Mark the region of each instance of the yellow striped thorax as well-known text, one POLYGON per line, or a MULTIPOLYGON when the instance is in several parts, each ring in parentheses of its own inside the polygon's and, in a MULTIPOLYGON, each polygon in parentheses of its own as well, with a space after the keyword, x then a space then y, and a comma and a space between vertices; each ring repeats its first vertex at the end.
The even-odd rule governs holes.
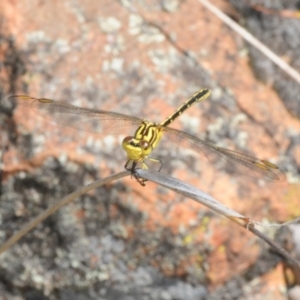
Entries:
POLYGON ((162 125, 149 122, 144 120, 138 128, 135 133, 134 137, 129 136, 123 139, 122 146, 126 152, 129 160, 138 161, 142 161, 156 148, 160 141, 163 135, 162 130, 163 130, 162 125))

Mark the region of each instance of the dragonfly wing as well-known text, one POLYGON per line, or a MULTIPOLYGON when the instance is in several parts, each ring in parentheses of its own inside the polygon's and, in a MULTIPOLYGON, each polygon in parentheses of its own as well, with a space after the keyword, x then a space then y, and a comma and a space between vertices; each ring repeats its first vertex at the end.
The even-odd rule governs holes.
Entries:
POLYGON ((29 106, 38 114, 59 124, 72 127, 78 129, 101 134, 127 134, 131 132, 133 134, 142 121, 141 119, 126 115, 112 112, 99 110, 99 111, 91 109, 77 107, 67 103, 43 98, 35 98, 24 95, 19 95, 15 96, 11 96, 10 99, 15 100, 19 106, 29 106))
POLYGON ((242 174, 261 179, 276 180, 284 180, 284 175, 277 166, 267 161, 258 159, 238 152, 219 147, 209 142, 204 141, 184 132, 167 127, 164 130, 165 136, 172 141, 185 148, 191 149, 197 152, 204 154, 213 164, 221 167, 230 172, 242 174))

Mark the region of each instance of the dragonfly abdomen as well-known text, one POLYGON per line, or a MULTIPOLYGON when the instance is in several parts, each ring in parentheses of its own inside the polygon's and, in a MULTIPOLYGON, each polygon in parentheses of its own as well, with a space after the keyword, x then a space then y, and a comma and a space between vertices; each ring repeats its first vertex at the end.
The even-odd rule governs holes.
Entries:
POLYGON ((169 125, 178 117, 185 111, 194 104, 201 101, 205 99, 210 95, 210 91, 207 89, 202 89, 196 93, 188 100, 182 105, 171 115, 163 122, 160 125, 165 127, 169 125))

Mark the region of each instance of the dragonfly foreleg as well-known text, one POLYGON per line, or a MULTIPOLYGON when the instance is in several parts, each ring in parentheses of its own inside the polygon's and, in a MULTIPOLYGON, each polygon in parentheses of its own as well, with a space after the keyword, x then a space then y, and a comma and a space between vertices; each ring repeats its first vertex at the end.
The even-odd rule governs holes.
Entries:
MULTIPOLYGON (((147 180, 141 177, 140 176, 136 171, 136 170, 140 169, 137 167, 138 161, 128 160, 125 165, 125 169, 131 172, 131 177, 133 177, 143 186, 145 186, 145 183, 147 180), (131 166, 128 165, 131 163, 131 166)), ((146 163, 142 162, 142 167, 143 169, 147 169, 146 163)))

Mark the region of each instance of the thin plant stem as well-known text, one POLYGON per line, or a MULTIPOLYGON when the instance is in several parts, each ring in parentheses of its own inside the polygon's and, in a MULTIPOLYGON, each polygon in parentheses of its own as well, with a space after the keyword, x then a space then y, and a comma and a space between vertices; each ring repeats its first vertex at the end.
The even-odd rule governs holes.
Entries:
POLYGON ((70 194, 65 197, 60 201, 47 209, 35 218, 28 223, 23 227, 15 234, 8 239, 0 248, 0 255, 16 243, 22 237, 35 227, 41 222, 54 213, 59 209, 64 206, 70 203, 77 198, 93 189, 98 188, 103 185, 126 176, 130 175, 130 172, 124 171, 119 173, 112 175, 103 179, 100 179, 85 186, 80 188, 76 191, 70 194))
POLYGON ((256 48, 266 56, 286 73, 298 83, 300 84, 300 74, 277 55, 262 43, 258 40, 245 29, 239 25, 230 18, 215 6, 207 0, 198 0, 199 4, 200 3, 214 14, 232 29, 242 36, 243 38, 256 48))

